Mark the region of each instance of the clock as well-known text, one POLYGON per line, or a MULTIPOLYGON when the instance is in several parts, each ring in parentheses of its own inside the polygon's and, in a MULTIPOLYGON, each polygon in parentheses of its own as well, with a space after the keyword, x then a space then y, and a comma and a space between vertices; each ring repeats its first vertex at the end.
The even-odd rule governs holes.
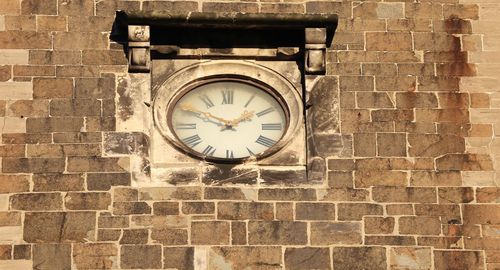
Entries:
POLYGON ((217 61, 217 65, 212 62, 193 65, 177 72, 164 82, 157 92, 154 102, 155 123, 168 142, 184 153, 196 159, 222 163, 238 163, 256 160, 261 160, 276 154, 296 135, 302 123, 301 100, 300 95, 288 81, 267 68, 243 62, 217 61))
POLYGON ((279 97, 269 89, 265 89, 257 84, 237 79, 218 79, 204 81, 189 88, 172 103, 167 114, 172 132, 185 150, 201 158, 223 161, 234 161, 254 157, 262 157, 272 152, 285 133, 288 126, 288 112, 279 97))

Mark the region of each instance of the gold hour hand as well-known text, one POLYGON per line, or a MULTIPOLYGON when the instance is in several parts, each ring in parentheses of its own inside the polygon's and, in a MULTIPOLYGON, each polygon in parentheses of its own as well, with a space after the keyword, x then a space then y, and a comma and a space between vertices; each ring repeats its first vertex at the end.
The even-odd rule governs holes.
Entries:
POLYGON ((225 124, 225 125, 229 125, 231 121, 215 116, 208 112, 206 112, 199 110, 195 108, 190 104, 183 104, 180 106, 182 110, 188 111, 201 114, 207 118, 211 118, 219 121, 225 124))

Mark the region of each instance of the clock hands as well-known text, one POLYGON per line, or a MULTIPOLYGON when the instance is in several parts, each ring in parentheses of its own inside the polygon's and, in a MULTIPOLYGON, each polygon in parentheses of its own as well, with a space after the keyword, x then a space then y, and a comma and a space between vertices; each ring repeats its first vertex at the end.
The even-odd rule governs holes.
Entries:
POLYGON ((254 111, 246 111, 248 110, 243 111, 241 115, 235 119, 229 120, 223 119, 225 118, 218 117, 208 112, 202 111, 193 107, 191 104, 187 103, 180 106, 182 110, 197 113, 203 115, 206 119, 211 118, 221 122, 225 125, 221 127, 221 130, 230 129, 232 129, 242 122, 251 120, 254 114, 254 111))

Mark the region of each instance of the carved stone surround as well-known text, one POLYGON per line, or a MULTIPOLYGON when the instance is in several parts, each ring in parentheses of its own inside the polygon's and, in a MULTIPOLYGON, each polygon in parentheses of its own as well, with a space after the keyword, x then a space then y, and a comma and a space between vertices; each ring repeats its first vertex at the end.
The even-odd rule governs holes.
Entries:
POLYGON ((326 50, 333 37, 337 19, 335 15, 322 15, 227 13, 201 13, 179 14, 157 12, 151 13, 126 13, 121 12, 117 18, 127 25, 129 70, 131 74, 122 79, 127 91, 138 97, 135 124, 142 122, 140 128, 130 128, 130 118, 117 126, 125 131, 136 131, 145 133, 151 141, 149 155, 138 158, 138 166, 150 166, 150 173, 135 176, 136 184, 142 186, 154 186, 203 183, 208 184, 247 184, 268 185, 273 184, 298 185, 324 184, 326 169, 326 156, 341 156, 344 149, 345 142, 338 129, 338 83, 334 76, 326 76, 326 50), (234 165, 213 164, 191 158, 167 143, 154 125, 151 106, 156 96, 165 94, 165 84, 171 83, 171 77, 183 70, 208 64, 235 63, 239 61, 266 68, 286 78, 297 90, 306 110, 298 113, 305 115, 305 122, 293 140, 275 156, 257 162, 234 165), (187 44, 175 34, 176 28, 185 31, 196 31, 207 28, 212 33, 229 31, 228 37, 239 31, 247 31, 242 36, 255 35, 255 39, 250 39, 250 45, 236 42, 213 46, 199 43, 187 44), (287 44, 275 37, 272 31, 284 31, 291 42, 287 44), (149 94, 142 93, 147 87, 149 94), (262 45, 256 45, 260 40, 262 45))

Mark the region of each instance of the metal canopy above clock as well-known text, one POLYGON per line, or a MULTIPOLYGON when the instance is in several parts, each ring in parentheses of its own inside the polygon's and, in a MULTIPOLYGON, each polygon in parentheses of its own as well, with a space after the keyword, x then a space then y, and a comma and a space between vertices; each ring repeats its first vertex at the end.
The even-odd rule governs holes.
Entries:
MULTIPOLYGON (((326 71, 326 50, 332 40, 337 24, 337 16, 332 14, 212 13, 178 13, 155 11, 151 12, 117 12, 116 29, 127 32, 127 49, 129 61, 129 73, 150 73, 150 100, 144 103, 152 105, 153 122, 150 136, 152 143, 150 162, 153 177, 162 174, 154 171, 175 171, 179 168, 201 167, 201 181, 206 184, 217 183, 275 184, 286 182, 293 185, 304 184, 321 184, 325 182, 326 169, 325 148, 327 152, 332 147, 324 145, 324 123, 318 123, 317 119, 325 120, 324 114, 318 117, 317 112, 330 111, 332 116, 338 117, 337 88, 329 90, 331 77, 323 76, 326 71)), ((170 178, 184 176, 170 173, 170 178)), ((337 121, 327 120, 329 126, 337 121)), ((339 132, 334 124, 333 132, 339 132)))

